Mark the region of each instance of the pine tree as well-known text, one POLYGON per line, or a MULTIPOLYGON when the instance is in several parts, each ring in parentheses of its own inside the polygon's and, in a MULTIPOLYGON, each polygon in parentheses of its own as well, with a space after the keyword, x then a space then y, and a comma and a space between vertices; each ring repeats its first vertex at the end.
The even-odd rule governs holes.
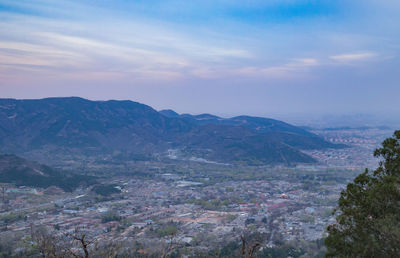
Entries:
POLYGON ((382 147, 375 150, 374 156, 381 158, 378 168, 372 172, 366 169, 365 172, 356 177, 353 182, 348 184, 346 190, 343 191, 338 202, 337 217, 337 223, 328 227, 328 236, 325 241, 328 251, 326 255, 328 257, 400 257, 400 131, 395 131, 393 137, 387 139, 382 143, 382 147))

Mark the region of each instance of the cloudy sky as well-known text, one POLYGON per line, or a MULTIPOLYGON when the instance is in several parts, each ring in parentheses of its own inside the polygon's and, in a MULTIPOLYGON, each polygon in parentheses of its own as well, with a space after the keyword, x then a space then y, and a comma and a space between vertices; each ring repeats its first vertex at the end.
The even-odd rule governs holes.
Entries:
POLYGON ((223 115, 245 114, 271 116, 282 114, 314 114, 383 113, 400 114, 400 1, 396 0, 240 0, 174 0, 168 1, 136 0, 100 0, 82 1, 44 0, 30 1, 0 0, 0 97, 27 98, 37 98, 55 96, 79 96, 91 99, 129 99, 150 105, 157 109, 171 108, 179 112, 201 113, 205 112, 223 115))

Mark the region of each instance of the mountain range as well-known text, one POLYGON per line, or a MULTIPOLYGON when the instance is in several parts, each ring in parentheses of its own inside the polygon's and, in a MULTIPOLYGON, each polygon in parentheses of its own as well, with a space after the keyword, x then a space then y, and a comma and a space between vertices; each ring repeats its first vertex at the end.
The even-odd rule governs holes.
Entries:
POLYGON ((133 155, 166 156, 167 150, 176 150, 184 157, 194 157, 216 162, 232 163, 243 162, 250 164, 281 164, 310 163, 316 162, 313 158, 300 151, 310 149, 339 148, 344 146, 335 145, 308 131, 281 121, 267 118, 244 116, 229 118, 223 118, 208 114, 197 115, 179 114, 171 110, 163 110, 159 112, 149 106, 131 101, 95 101, 74 97, 66 98, 51 98, 31 100, 0 99, 0 151, 4 153, 33 154, 43 159, 55 153, 81 153, 85 155, 96 155, 100 153, 113 153, 119 150, 133 155))

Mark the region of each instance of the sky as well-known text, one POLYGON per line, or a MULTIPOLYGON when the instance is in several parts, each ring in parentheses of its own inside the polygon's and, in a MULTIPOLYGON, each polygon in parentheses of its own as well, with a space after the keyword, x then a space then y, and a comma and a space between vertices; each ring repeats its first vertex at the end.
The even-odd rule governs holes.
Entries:
POLYGON ((127 99, 147 104, 158 110, 169 108, 181 113, 210 113, 226 116, 243 114, 274 117, 282 115, 371 113, 376 114, 400 114, 400 1, 396 0, 233 0, 129 0, 98 0, 84 1, 44 0, 30 1, 0 0, 0 98, 37 98, 61 96, 78 96, 94 100, 127 99))

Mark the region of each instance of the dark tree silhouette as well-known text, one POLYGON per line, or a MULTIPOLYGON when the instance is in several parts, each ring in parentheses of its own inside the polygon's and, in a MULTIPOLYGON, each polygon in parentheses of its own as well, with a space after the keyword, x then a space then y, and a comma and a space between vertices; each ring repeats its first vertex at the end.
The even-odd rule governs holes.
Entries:
POLYGON ((257 241, 251 241, 249 242, 243 234, 241 237, 242 246, 241 247, 241 254, 246 258, 250 258, 254 257, 256 253, 261 246, 261 243, 257 241))
POLYGON ((346 189, 342 192, 338 203, 337 216, 337 223, 328 227, 328 236, 325 241, 328 251, 326 257, 400 257, 400 131, 395 131, 393 137, 387 139, 382 143, 382 147, 375 150, 374 156, 381 158, 379 166, 375 171, 371 172, 367 169, 361 174, 354 179, 354 182, 348 184, 346 189))

